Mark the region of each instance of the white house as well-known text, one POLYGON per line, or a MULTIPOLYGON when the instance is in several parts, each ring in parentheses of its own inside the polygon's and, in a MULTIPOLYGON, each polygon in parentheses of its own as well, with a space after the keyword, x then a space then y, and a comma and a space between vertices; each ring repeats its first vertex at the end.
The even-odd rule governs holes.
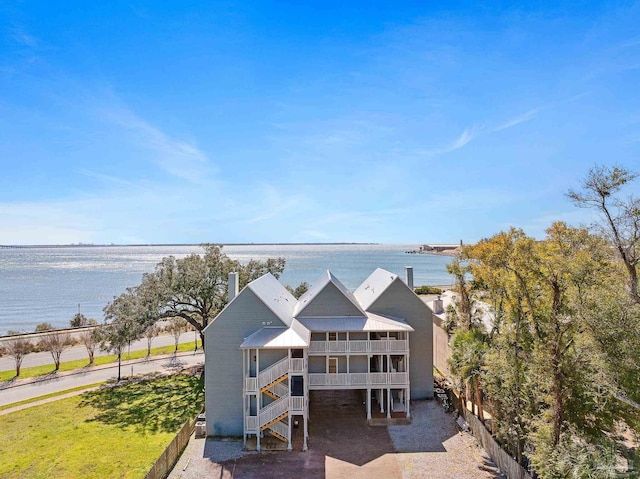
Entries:
POLYGON ((300 299, 296 299, 269 273, 247 285, 241 292, 237 293, 237 276, 230 274, 230 302, 205 329, 205 374, 207 434, 211 436, 243 435, 244 440, 255 435, 259 451, 261 437, 268 434, 286 442, 290 450, 294 417, 304 428, 304 450, 307 446, 310 391, 326 389, 361 389, 364 396, 363 418, 371 419, 372 410, 383 412, 389 418, 392 412, 410 417, 410 399, 433 398, 432 329, 432 312, 398 276, 378 268, 352 293, 329 271, 322 275, 300 299))

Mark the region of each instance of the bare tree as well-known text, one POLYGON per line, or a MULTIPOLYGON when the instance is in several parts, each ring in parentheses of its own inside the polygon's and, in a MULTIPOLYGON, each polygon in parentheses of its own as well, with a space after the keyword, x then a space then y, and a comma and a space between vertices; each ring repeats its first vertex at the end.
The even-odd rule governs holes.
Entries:
POLYGON ((83 344, 87 350, 89 361, 90 367, 94 362, 94 358, 95 350, 98 345, 100 341, 99 331, 98 328, 93 328, 93 329, 82 332, 79 337, 79 342, 83 344))
POLYGON ((25 355, 33 351, 33 345, 29 339, 24 338, 20 338, 22 337, 10 340, 4 342, 4 352, 9 356, 13 357, 15 361, 16 377, 20 376, 20 371, 21 365, 25 355))
POLYGON ((61 354, 70 346, 74 344, 74 342, 68 334, 60 332, 54 332, 43 336, 39 343, 39 346, 42 350, 50 352, 54 361, 55 367, 55 371, 59 371, 61 354))
POLYGON ((170 319, 169 323, 165 329, 169 334, 173 335, 175 344, 174 355, 177 353, 178 349, 179 339, 182 333, 186 332, 188 330, 187 325, 188 325, 187 321, 180 317, 176 317, 170 319))
POLYGON ((153 339, 159 335, 162 329, 156 324, 152 324, 144 331, 144 336, 147 341, 147 357, 150 357, 151 353, 151 348, 153 339))
POLYGON ((581 183, 581 190, 577 191, 571 190, 567 194, 571 201, 579 207, 595 209, 600 215, 601 221, 595 225, 611 242, 622 260, 627 272, 629 293, 634 302, 640 304, 640 297, 638 281, 639 274, 638 267, 640 260, 640 199, 630 196, 623 198, 617 195, 625 185, 638 177, 639 173, 617 166, 610 167, 602 166, 596 166, 590 169, 586 177, 581 183))

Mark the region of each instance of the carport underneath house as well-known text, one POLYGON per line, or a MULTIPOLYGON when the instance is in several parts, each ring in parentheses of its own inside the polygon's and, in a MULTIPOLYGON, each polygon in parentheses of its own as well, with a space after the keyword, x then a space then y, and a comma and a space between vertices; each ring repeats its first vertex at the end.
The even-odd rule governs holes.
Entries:
POLYGON ((269 273, 246 286, 239 295, 233 288, 238 279, 232 274, 230 280, 232 301, 205 330, 206 362, 205 376, 206 386, 207 432, 209 436, 242 435, 245 443, 259 450, 265 444, 277 441, 291 451, 295 438, 294 429, 302 433, 302 451, 308 448, 308 422, 311 414, 309 397, 312 391, 355 390, 362 400, 362 419, 377 420, 405 419, 410 417, 410 398, 432 398, 431 327, 431 312, 406 284, 390 272, 378 269, 352 294, 328 270, 298 301, 269 273))

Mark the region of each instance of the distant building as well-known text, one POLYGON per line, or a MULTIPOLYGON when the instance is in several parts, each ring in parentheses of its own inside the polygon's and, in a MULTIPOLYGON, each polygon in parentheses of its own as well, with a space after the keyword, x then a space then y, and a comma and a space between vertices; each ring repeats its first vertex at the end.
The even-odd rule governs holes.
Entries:
MULTIPOLYGON (((211 436, 244 436, 245 444, 248 437, 255 436, 259 450, 261 436, 267 434, 286 442, 290 450, 293 421, 301 423, 304 429, 304 449, 307 449, 307 421, 309 417, 309 391, 332 389, 361 389, 366 399, 362 414, 370 420, 373 407, 390 417, 392 411, 410 417, 410 399, 433 398, 433 364, 432 360, 433 328, 431 309, 398 276, 378 268, 352 293, 329 271, 322 275, 300 299, 296 299, 269 273, 249 284, 238 294, 235 272, 230 275, 230 302, 205 329, 205 370, 207 434, 211 436)), ((407 269, 408 282, 412 285, 412 270, 407 269)))

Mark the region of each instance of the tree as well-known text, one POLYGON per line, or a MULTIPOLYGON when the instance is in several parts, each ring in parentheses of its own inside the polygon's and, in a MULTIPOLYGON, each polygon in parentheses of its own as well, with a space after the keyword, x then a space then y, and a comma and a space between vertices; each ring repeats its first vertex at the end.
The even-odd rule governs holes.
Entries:
POLYGON ((77 312, 70 321, 70 327, 75 328, 83 327, 89 325, 89 320, 86 316, 79 312, 77 312))
POLYGON ((60 361, 61 355, 65 349, 74 344, 73 340, 68 336, 70 335, 60 332, 53 332, 42 337, 42 338, 39 342, 40 349, 50 352, 54 361, 55 367, 55 371, 58 371, 60 366, 60 361))
POLYGON ((547 237, 540 242, 528 237, 520 230, 512 229, 481 242, 469 249, 474 280, 485 287, 490 295, 501 298, 500 309, 501 322, 499 333, 494 336, 485 360, 484 387, 491 399, 498 437, 510 446, 521 462, 525 446, 531 449, 530 457, 537 468, 551 470, 557 466, 549 464, 548 452, 574 441, 583 441, 589 444, 611 444, 617 418, 624 417, 623 410, 601 380, 603 376, 597 347, 584 321, 589 295, 601 288, 614 273, 609 250, 600 238, 583 229, 570 228, 563 223, 556 223, 547 230, 547 237))
POLYGON ((638 268, 640 260, 640 199, 630 196, 622 199, 618 194, 624 186, 637 178, 639 173, 617 166, 610 167, 602 166, 596 166, 590 169, 585 179, 581 183, 581 190, 569 190, 568 195, 571 201, 579 207, 595 209, 600 214, 600 222, 593 226, 608 238, 618 253, 627 271, 629 294, 636 303, 640 304, 640 295, 638 281, 638 268))
POLYGON ((94 356, 95 350, 97 346, 100 342, 100 332, 99 328, 93 328, 82 332, 79 337, 79 342, 83 344, 87 350, 89 361, 89 366, 92 366, 94 362, 94 356))
POLYGON ((156 267, 155 271, 144 275, 140 285, 129 289, 132 295, 131 300, 137 304, 139 322, 145 326, 160 319, 166 319, 174 317, 182 317, 198 331, 204 346, 204 329, 209 323, 228 302, 228 276, 230 272, 238 272, 240 288, 268 272, 278 278, 284 269, 285 262, 283 258, 270 258, 264 261, 251 260, 244 265, 226 256, 222 251, 222 246, 203 245, 204 255, 193 254, 181 259, 170 256, 163 259, 156 267))
POLYGON ((99 338, 100 336, 100 349, 116 354, 118 359, 118 376, 117 380, 121 381, 121 361, 123 349, 132 342, 131 341, 139 339, 142 335, 145 328, 145 324, 140 322, 140 315, 141 307, 139 298, 136 296, 134 291, 130 287, 126 291, 116 298, 104 308, 105 324, 100 327, 99 338))
POLYGON ((33 350, 33 345, 29 339, 19 337, 14 339, 8 340, 4 342, 4 353, 14 358, 15 363, 16 377, 20 376, 20 370, 22 362, 25 356, 33 350))
POLYGON ((484 366, 485 355, 488 348, 487 339, 486 335, 479 329, 474 327, 466 330, 461 329, 456 332, 451 341, 450 352, 450 357, 448 361, 451 373, 459 378, 466 390, 468 385, 472 393, 463 395, 471 397, 475 396, 475 403, 478 408, 478 417, 484 421, 481 392, 481 376, 484 366))
POLYGON ((153 339, 159 335, 162 329, 156 324, 151 324, 146 328, 144 332, 144 336, 147 341, 147 358, 149 358, 151 354, 151 348, 153 339))
POLYGON ((35 328, 35 332, 40 332, 49 331, 55 329, 50 323, 44 322, 43 323, 39 323, 35 328))
POLYGON ((166 331, 174 337, 174 345, 175 343, 174 355, 178 352, 179 339, 184 332, 188 331, 188 325, 187 321, 179 317, 171 318, 165 329, 166 331))
POLYGON ((307 292, 310 286, 306 281, 302 281, 295 289, 288 285, 287 284, 286 288, 296 299, 299 299, 303 294, 307 292))

